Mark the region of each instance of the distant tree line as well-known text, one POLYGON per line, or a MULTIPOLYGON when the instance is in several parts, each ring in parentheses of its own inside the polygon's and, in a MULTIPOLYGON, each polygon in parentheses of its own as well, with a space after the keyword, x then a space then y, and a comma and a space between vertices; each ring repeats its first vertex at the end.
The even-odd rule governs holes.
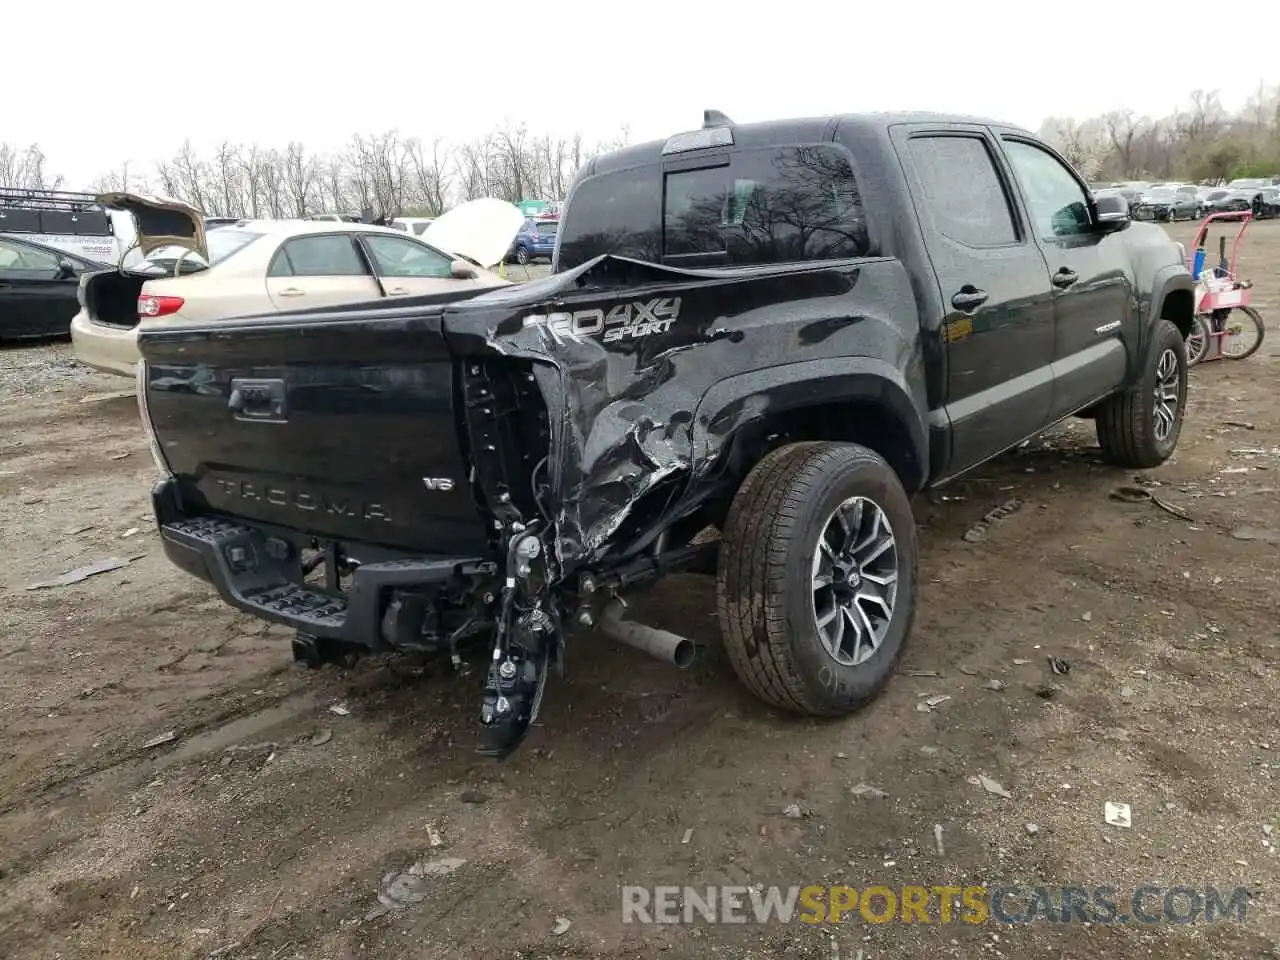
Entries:
MULTIPOLYGON (((615 139, 587 144, 579 134, 568 139, 532 133, 524 125, 504 126, 470 142, 451 144, 440 138, 405 137, 396 131, 354 135, 345 148, 327 153, 314 152, 298 141, 280 148, 224 141, 210 154, 200 154, 188 139, 171 158, 150 165, 129 159, 86 186, 90 191, 128 190, 161 194, 185 200, 208 215, 260 218, 297 217, 329 212, 385 216, 435 216, 459 202, 488 195, 512 201, 524 199, 562 199, 579 168, 594 155, 626 144, 629 135, 624 127, 615 139)), ((51 174, 46 156, 36 143, 28 146, 0 143, 0 186, 45 189, 70 189, 63 177, 51 174)))
POLYGON ((1131 110, 1117 110, 1086 119, 1048 117, 1041 126, 1038 133, 1058 148, 1085 176, 1094 181, 1117 181, 1133 179, 1215 181, 1280 174, 1280 88, 1261 85, 1240 111, 1233 113, 1224 108, 1217 91, 1193 90, 1186 104, 1161 117, 1139 116, 1131 110))

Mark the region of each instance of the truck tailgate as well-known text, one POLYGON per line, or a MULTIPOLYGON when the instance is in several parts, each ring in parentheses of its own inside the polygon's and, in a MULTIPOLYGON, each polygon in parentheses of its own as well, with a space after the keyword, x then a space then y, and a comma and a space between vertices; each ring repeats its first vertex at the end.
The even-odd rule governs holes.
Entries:
POLYGON ((435 554, 483 548, 487 537, 468 485, 468 462, 455 413, 454 367, 436 315, 392 319, 312 318, 303 323, 272 318, 145 330, 140 337, 149 412, 161 451, 176 477, 186 511, 215 513, 277 525, 325 539, 350 540, 435 554))

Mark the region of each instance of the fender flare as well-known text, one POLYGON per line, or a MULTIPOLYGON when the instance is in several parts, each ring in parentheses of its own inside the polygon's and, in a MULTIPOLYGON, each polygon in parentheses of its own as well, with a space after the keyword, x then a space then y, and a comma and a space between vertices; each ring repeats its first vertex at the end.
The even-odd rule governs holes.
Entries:
POLYGON ((1185 291, 1193 298, 1193 315, 1195 281, 1182 263, 1166 265, 1158 270, 1153 278, 1152 293, 1142 331, 1142 347, 1139 354, 1142 359, 1141 371, 1151 359, 1150 355, 1155 339, 1154 332, 1160 320, 1165 301, 1172 292, 1185 291))
POLYGON ((712 469, 735 435, 745 427, 768 416, 804 408, 843 402, 876 404, 904 429, 903 441, 908 445, 913 472, 910 494, 919 491, 929 478, 929 452, 927 426, 922 412, 926 407, 922 386, 914 391, 904 373, 885 361, 872 357, 841 357, 799 361, 744 373, 716 381, 702 396, 695 411, 693 427, 693 452, 699 473, 712 469))

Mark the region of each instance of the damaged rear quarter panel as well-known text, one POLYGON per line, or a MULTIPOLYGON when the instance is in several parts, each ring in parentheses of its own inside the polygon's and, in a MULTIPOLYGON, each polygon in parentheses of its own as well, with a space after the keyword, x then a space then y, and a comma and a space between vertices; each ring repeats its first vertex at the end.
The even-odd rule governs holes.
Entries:
POLYGON ((565 274, 485 295, 445 312, 445 330, 452 347, 467 358, 491 351, 532 361, 552 424, 549 463, 557 555, 564 569, 628 552, 628 545, 609 542, 637 505, 653 491, 660 516, 673 516, 707 478, 722 446, 738 427, 770 412, 784 393, 787 405, 836 401, 848 378, 828 377, 808 391, 796 381, 820 359, 826 372, 839 374, 846 359, 850 376, 866 370, 867 356, 898 377, 901 392, 924 407, 916 307, 905 270, 898 261, 883 258, 731 271, 682 271, 605 255, 565 274))

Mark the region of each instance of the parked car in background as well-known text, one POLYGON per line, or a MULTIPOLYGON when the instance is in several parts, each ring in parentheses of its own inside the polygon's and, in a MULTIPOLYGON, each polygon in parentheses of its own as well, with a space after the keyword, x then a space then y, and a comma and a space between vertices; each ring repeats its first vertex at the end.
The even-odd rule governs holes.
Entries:
POLYGON ((558 224, 557 220, 540 220, 533 218, 526 218, 513 243, 507 259, 523 265, 537 259, 550 260, 554 252, 555 240, 558 224))
POLYGON ((24 238, 0 234, 0 340, 29 337, 66 336, 79 305, 77 295, 81 274, 112 269, 112 265, 88 259, 24 238))
POLYGON ((1274 218, 1280 216, 1280 187, 1273 186, 1262 188, 1259 192, 1260 199, 1257 210, 1255 210, 1255 216, 1261 219, 1274 218))
MULTIPOLYGON (((206 232, 199 214, 188 207, 190 223, 185 236, 165 236, 171 243, 152 248, 146 260, 128 271, 110 271, 90 277, 80 292, 82 308, 70 325, 77 360, 101 371, 132 377, 137 361, 137 329, 142 320, 164 322, 207 321, 388 298, 459 294, 505 284, 504 279, 463 259, 465 249, 452 255, 388 227, 328 220, 244 220, 206 232)), ((172 231, 177 203, 159 211, 170 214, 167 221, 147 208, 145 199, 121 196, 118 201, 129 205, 140 219, 139 232, 146 239, 152 222, 172 231)), ((499 258, 507 238, 492 256, 499 258)))
POLYGON ((1149 189, 1140 195, 1136 204, 1130 203, 1134 218, 1172 222, 1183 219, 1194 219, 1199 216, 1201 209, 1201 202, 1194 188, 1183 186, 1157 186, 1149 189))
POLYGON ((398 217, 391 220, 387 225, 388 227, 420 237, 430 225, 434 222, 434 218, 422 217, 398 217))
POLYGON ((1207 199, 1207 209, 1208 213, 1221 214, 1242 213, 1252 210, 1255 196, 1259 196, 1260 192, 1255 189, 1239 189, 1221 188, 1210 193, 1207 199))

